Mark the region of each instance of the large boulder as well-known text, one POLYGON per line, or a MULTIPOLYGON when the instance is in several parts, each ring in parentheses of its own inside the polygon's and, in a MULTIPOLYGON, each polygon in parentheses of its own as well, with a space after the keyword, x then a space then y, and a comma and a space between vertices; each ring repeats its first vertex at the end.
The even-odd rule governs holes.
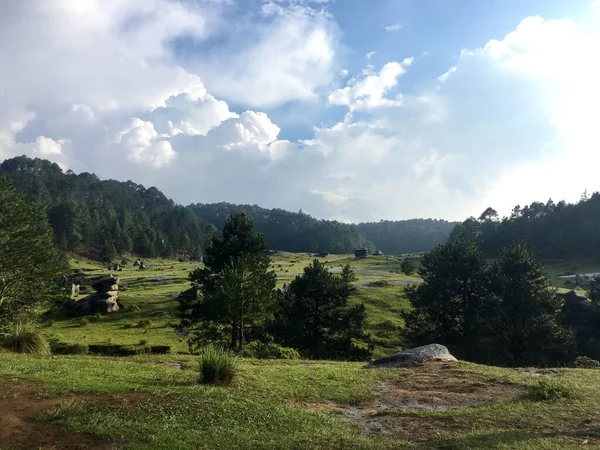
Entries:
POLYGON ((99 292, 105 292, 114 291, 118 290, 118 285, 119 279, 113 276, 109 276, 101 279, 98 281, 92 284, 93 289, 99 292))
POLYGON ((399 352, 380 358, 369 363, 365 368, 398 368, 414 366, 431 361, 458 361, 455 357, 451 355, 445 346, 438 344, 427 345, 399 352))

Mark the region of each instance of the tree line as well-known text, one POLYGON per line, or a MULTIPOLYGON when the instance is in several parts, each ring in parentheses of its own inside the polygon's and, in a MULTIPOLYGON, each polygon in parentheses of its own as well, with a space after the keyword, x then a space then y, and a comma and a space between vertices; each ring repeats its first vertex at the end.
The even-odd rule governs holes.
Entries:
POLYGON ((577 203, 569 203, 562 201, 556 203, 549 199, 546 203, 536 202, 523 207, 515 206, 508 217, 500 218, 496 210, 488 208, 477 218, 471 217, 455 227, 451 234, 452 237, 463 237, 476 241, 487 256, 494 257, 498 256, 502 249, 516 240, 522 240, 528 243, 538 256, 547 259, 577 259, 588 258, 599 261, 600 255, 600 193, 596 192, 590 196, 586 192, 577 203))

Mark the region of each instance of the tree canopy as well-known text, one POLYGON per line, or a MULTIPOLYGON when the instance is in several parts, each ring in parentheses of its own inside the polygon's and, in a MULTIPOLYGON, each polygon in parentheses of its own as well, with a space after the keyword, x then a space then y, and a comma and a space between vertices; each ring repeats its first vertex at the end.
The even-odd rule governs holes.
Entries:
POLYGON ((56 250, 53 241, 52 232, 45 211, 26 196, 13 187, 9 181, 0 176, 0 321, 13 320, 19 316, 31 312, 48 300, 60 277, 68 270, 65 255, 56 250))

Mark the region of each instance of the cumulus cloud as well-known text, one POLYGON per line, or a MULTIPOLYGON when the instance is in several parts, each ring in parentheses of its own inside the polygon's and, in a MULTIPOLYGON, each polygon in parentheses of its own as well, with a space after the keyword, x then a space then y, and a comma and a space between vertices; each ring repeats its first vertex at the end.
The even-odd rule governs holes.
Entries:
POLYGON ((408 58, 401 62, 390 62, 384 65, 377 74, 369 66, 364 70, 360 76, 351 79, 344 88, 336 90, 329 95, 328 100, 330 104, 347 106, 351 109, 368 109, 383 106, 389 106, 400 105, 402 101, 402 96, 398 95, 394 98, 386 98, 384 95, 397 86, 398 78, 406 72, 406 68, 413 62, 413 58, 408 58))
POLYGON ((388 62, 377 69, 370 65, 354 77, 336 65, 337 27, 331 14, 307 1, 262 2, 254 14, 259 23, 250 31, 238 20, 244 36, 256 37, 235 45, 227 41, 213 53, 204 51, 204 43, 218 41, 229 24, 220 12, 232 2, 194 2, 111 0, 101 3, 91 0, 45 2, 33 0, 28 5, 0 3, 0 40, 15 44, 0 47, 0 59, 11 69, 0 71, 0 155, 2 159, 21 154, 49 158, 70 169, 94 171, 97 175, 155 185, 181 203, 228 201, 307 211, 317 216, 345 220, 373 220, 422 216, 461 219, 491 205, 501 210, 551 195, 557 198, 599 188, 592 184, 600 160, 596 110, 600 100, 600 69, 595 56, 600 36, 585 32, 572 21, 528 18, 503 38, 459 53, 455 66, 408 91, 399 82, 414 63, 412 58, 388 62), (346 113, 335 125, 318 125, 306 140, 285 139, 279 125, 261 107, 319 100, 346 113), (178 57, 172 45, 180 40, 197 45, 203 62, 178 57), (328 86, 342 76, 339 90, 328 86))

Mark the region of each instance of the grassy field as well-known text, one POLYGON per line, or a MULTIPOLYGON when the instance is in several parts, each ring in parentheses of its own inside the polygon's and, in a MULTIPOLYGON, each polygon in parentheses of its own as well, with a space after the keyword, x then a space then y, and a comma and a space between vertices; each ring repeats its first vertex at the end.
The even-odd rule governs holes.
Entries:
MULTIPOLYGON (((114 314, 89 318, 68 317, 63 314, 53 315, 43 320, 43 330, 47 337, 66 343, 95 344, 114 344, 131 346, 170 345, 173 352, 187 352, 187 345, 174 334, 173 325, 177 323, 176 310, 178 294, 189 287, 188 274, 200 264, 167 260, 148 260, 148 269, 140 270, 129 263, 122 271, 113 273, 100 263, 73 258, 70 265, 88 275, 117 275, 120 280, 120 300, 125 307, 124 311, 114 314)), ((400 273, 398 259, 390 256, 372 257, 360 261, 350 255, 333 255, 320 259, 336 272, 349 262, 356 270, 358 288, 352 301, 365 303, 368 314, 367 332, 372 335, 377 356, 397 350, 402 343, 398 332, 403 323, 398 313, 409 306, 403 296, 405 284, 418 282, 418 278, 406 276, 400 273)), ((310 254, 284 254, 272 257, 272 268, 276 272, 279 286, 289 282, 303 271, 313 258, 310 254)))
POLYGON ((208 387, 198 384, 197 361, 189 356, 136 357, 115 359, 86 356, 35 357, 1 353, 0 376, 0 448, 251 449, 326 449, 482 448, 565 449, 599 445, 600 441, 600 413, 597 406, 600 401, 600 371, 571 369, 555 370, 501 369, 465 363, 435 363, 412 369, 364 369, 361 364, 302 361, 242 361, 239 375, 230 387, 208 387), (570 394, 570 398, 547 401, 532 401, 523 395, 542 378, 570 394), (24 430, 5 423, 8 417, 29 424, 24 430))
MULTIPOLYGON (((0 352, 0 448, 89 449, 400 449, 408 448, 553 449, 600 447, 600 371, 577 369, 503 369, 466 363, 434 363, 411 369, 364 369, 362 363, 296 360, 282 361, 241 360, 239 374, 230 387, 207 387, 198 383, 198 361, 174 333, 176 296, 190 285, 186 277, 198 264, 153 259, 145 271, 128 264, 118 275, 120 279, 120 298, 126 309, 115 314, 84 319, 56 314, 44 319, 42 329, 47 336, 67 343, 128 345, 134 348, 152 345, 171 345, 171 354, 113 358, 85 355, 27 356, 0 352), (566 398, 538 402, 525 395, 541 381, 549 383, 550 391, 568 394, 566 398)), ((356 260, 348 255, 333 255, 321 259, 335 272, 348 262, 357 270, 357 290, 352 300, 367 305, 368 325, 377 356, 404 348, 400 312, 409 307, 404 295, 405 286, 420 280, 400 274, 397 257, 385 256, 356 260)), ((313 258, 306 254, 279 254, 271 259, 280 286, 292 280, 313 258)), ((91 276, 111 273, 98 263, 72 259, 72 266, 91 276)), ((567 271, 595 271, 593 266, 549 264, 549 273, 557 285, 558 275, 567 271)))

